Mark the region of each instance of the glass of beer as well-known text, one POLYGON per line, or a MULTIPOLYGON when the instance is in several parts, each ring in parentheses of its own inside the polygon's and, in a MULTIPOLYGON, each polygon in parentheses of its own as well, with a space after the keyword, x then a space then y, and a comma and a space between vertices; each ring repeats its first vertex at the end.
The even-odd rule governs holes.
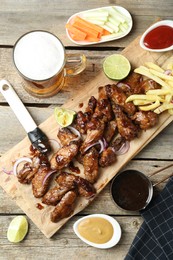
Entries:
POLYGON ((30 94, 36 97, 44 98, 46 97, 50 97, 58 93, 64 85, 65 77, 69 76, 73 76, 78 74, 84 70, 86 66, 86 57, 82 54, 66 54, 65 49, 62 43, 56 36, 49 32, 48 31, 37 31, 32 31, 25 34, 18 39, 14 46, 13 51, 13 57, 14 63, 19 73, 27 82, 25 85, 25 90, 30 94))

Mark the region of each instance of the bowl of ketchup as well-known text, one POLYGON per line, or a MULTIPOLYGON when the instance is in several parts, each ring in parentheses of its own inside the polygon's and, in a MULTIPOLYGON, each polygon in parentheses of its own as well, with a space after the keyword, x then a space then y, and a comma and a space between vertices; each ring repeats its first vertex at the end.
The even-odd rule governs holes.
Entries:
POLYGON ((145 31, 140 40, 140 45, 143 49, 154 52, 161 52, 173 50, 173 21, 171 20, 164 20, 156 23, 151 26, 145 31))

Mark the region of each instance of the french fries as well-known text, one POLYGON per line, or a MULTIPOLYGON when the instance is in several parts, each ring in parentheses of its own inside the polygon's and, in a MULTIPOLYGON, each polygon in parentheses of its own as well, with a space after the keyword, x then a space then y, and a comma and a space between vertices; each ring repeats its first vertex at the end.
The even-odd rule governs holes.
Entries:
POLYGON ((146 61, 145 66, 141 66, 135 69, 134 72, 138 73, 151 79, 158 83, 161 87, 160 89, 153 89, 146 92, 146 94, 136 94, 129 96, 126 100, 126 102, 131 102, 131 100, 134 104, 134 105, 138 106, 140 110, 145 111, 153 111, 158 114, 159 114, 167 110, 172 116, 173 114, 173 63, 168 64, 166 74, 164 69, 152 62, 147 62, 146 61))

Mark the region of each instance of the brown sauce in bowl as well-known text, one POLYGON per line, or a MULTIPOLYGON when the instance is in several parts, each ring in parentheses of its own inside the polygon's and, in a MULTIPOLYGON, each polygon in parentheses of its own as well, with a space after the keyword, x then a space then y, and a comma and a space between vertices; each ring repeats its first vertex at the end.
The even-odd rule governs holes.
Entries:
POLYGON ((143 209, 148 203, 149 198, 151 194, 150 191, 150 186, 152 187, 151 183, 145 175, 137 171, 133 170, 128 170, 121 173, 117 176, 114 179, 112 183, 111 190, 112 195, 113 199, 117 205, 123 209, 127 210, 136 211, 143 209))

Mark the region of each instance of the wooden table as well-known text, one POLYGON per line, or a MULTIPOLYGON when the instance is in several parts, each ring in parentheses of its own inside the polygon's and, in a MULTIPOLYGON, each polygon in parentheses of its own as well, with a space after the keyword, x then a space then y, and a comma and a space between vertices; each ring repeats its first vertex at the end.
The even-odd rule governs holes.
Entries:
MULTIPOLYGON (((172 0, 134 1, 129 0, 117 1, 96 0, 88 1, 55 0, 45 1, 40 1, 36 0, 30 1, 25 0, 21 1, 14 0, 8 1, 2 0, 0 4, 0 79, 4 78, 10 81, 35 120, 39 124, 49 117, 53 112, 54 107, 62 105, 90 80, 94 78, 102 68, 102 62, 105 56, 115 53, 119 53, 133 40, 139 35, 143 33, 146 28, 159 19, 172 19, 173 7, 172 0), (71 53, 76 52, 83 52, 87 58, 87 67, 85 71, 74 79, 73 78, 66 80, 65 86, 61 92, 52 98, 42 99, 33 98, 24 91, 22 86, 23 81, 16 71, 12 61, 12 49, 15 42, 19 36, 28 31, 37 29, 41 29, 50 31, 59 37, 65 45, 67 52, 71 53), (133 29, 129 35, 123 39, 102 44, 83 48, 72 44, 67 38, 65 32, 65 24, 68 18, 74 13, 88 9, 109 5, 120 5, 129 10, 132 15, 134 23, 133 29)), ((89 206, 79 214, 70 219, 51 239, 47 239, 29 219, 29 231, 27 237, 22 243, 16 244, 11 244, 7 239, 6 233, 9 224, 13 217, 24 214, 21 210, 6 194, 1 188, 0 191, 0 259, 89 259, 115 259, 119 260, 124 258, 142 222, 140 215, 136 213, 128 213, 117 208, 112 201, 109 193, 110 183, 89 206), (82 216, 93 213, 103 213, 111 215, 120 223, 122 230, 122 238, 116 247, 108 250, 101 250, 94 248, 88 246, 78 239, 74 233, 72 227, 74 222, 82 216)), ((173 160, 172 135, 173 127, 171 123, 127 165, 126 168, 142 169, 144 173, 148 174, 155 169, 166 165, 173 160)), ((0 156, 1 156, 25 137, 26 134, 2 96, 0 94, 0 156)), ((170 174, 170 169, 152 178, 155 181, 159 180, 164 176, 170 174)), ((163 187, 163 183, 159 188, 163 187)))

